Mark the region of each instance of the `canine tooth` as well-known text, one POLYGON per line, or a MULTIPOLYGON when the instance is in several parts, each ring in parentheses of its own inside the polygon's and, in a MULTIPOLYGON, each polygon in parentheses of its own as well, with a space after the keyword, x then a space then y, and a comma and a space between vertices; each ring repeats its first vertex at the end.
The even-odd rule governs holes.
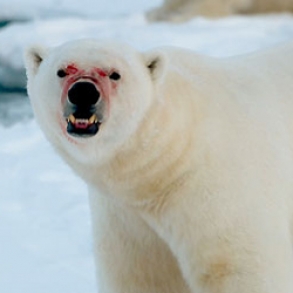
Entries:
POLYGON ((95 122, 96 122, 97 118, 95 114, 93 114, 89 119, 89 123, 92 124, 95 122))
POLYGON ((74 115, 70 114, 68 118, 68 119, 71 123, 75 123, 76 119, 75 119, 74 115))

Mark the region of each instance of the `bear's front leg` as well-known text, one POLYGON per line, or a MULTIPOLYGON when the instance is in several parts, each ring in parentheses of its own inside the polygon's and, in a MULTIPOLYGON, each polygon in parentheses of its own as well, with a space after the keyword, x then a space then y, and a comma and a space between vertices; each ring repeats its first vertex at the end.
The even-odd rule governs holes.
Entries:
POLYGON ((97 278, 98 292, 101 293, 191 293, 185 281, 182 276, 177 263, 169 248, 145 222, 139 217, 135 211, 123 205, 116 204, 116 202, 100 195, 93 189, 90 193, 90 204, 91 208, 94 238, 97 278))
POLYGON ((280 207, 265 206, 264 204, 257 209, 253 202, 250 204, 233 202, 235 197, 226 201, 218 195, 214 199, 206 198, 201 201, 197 201, 194 195, 188 195, 183 193, 170 200, 154 213, 154 209, 144 214, 145 218, 170 247, 179 264, 182 273, 193 293, 293 293, 293 262, 292 247, 289 230, 289 225, 285 214, 281 215, 280 207))

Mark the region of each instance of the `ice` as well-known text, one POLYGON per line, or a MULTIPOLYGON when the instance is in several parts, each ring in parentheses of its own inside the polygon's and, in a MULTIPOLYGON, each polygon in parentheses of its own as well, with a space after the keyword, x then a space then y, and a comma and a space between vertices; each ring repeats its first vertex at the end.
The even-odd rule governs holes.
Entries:
POLYGON ((94 270, 92 255, 92 244, 90 232, 89 213, 86 194, 86 187, 55 154, 39 130, 34 120, 7 128, 0 128, 0 174, 1 178, 0 201, 0 281, 1 293, 41 292, 45 293, 60 292, 95 292, 94 270))
POLYGON ((65 0, 9 0, 1 0, 0 5, 0 20, 16 20, 39 19, 58 17, 74 16, 86 18, 109 18, 132 13, 141 12, 152 7, 157 6, 163 1, 160 0, 150 0, 146 1, 140 0, 135 1, 133 0, 113 0, 109 1, 97 0, 85 0, 81 1, 65 0))

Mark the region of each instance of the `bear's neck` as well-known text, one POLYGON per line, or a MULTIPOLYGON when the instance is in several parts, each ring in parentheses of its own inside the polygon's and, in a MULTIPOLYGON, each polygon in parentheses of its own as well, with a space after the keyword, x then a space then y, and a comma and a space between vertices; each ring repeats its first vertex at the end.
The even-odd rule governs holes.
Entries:
POLYGON ((190 149, 194 144, 193 140, 195 139, 194 130, 196 115, 189 107, 193 107, 191 99, 184 102, 179 98, 172 100, 168 96, 165 100, 151 108, 147 114, 134 135, 121 147, 115 157, 103 167, 98 169, 92 182, 100 190, 110 196, 117 197, 132 204, 140 204, 153 205, 156 200, 166 196, 172 190, 184 185, 186 179, 193 170, 192 158, 190 149))

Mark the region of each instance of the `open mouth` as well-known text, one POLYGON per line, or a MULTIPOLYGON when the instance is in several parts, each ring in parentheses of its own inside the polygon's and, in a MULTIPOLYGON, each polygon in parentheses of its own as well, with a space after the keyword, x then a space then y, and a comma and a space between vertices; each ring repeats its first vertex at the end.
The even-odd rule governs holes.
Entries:
POLYGON ((82 80, 75 83, 69 88, 67 95, 67 99, 64 110, 64 115, 66 119, 67 123, 67 130, 68 134, 78 137, 88 137, 96 135, 99 130, 101 124, 103 109, 103 103, 101 98, 100 100, 100 93, 97 88, 95 84, 89 81, 82 80))
POLYGON ((67 118, 67 132, 70 134, 74 136, 80 136, 87 137, 95 135, 99 130, 101 124, 98 120, 96 114, 92 114, 89 118, 81 117, 75 114, 70 114, 67 118))

